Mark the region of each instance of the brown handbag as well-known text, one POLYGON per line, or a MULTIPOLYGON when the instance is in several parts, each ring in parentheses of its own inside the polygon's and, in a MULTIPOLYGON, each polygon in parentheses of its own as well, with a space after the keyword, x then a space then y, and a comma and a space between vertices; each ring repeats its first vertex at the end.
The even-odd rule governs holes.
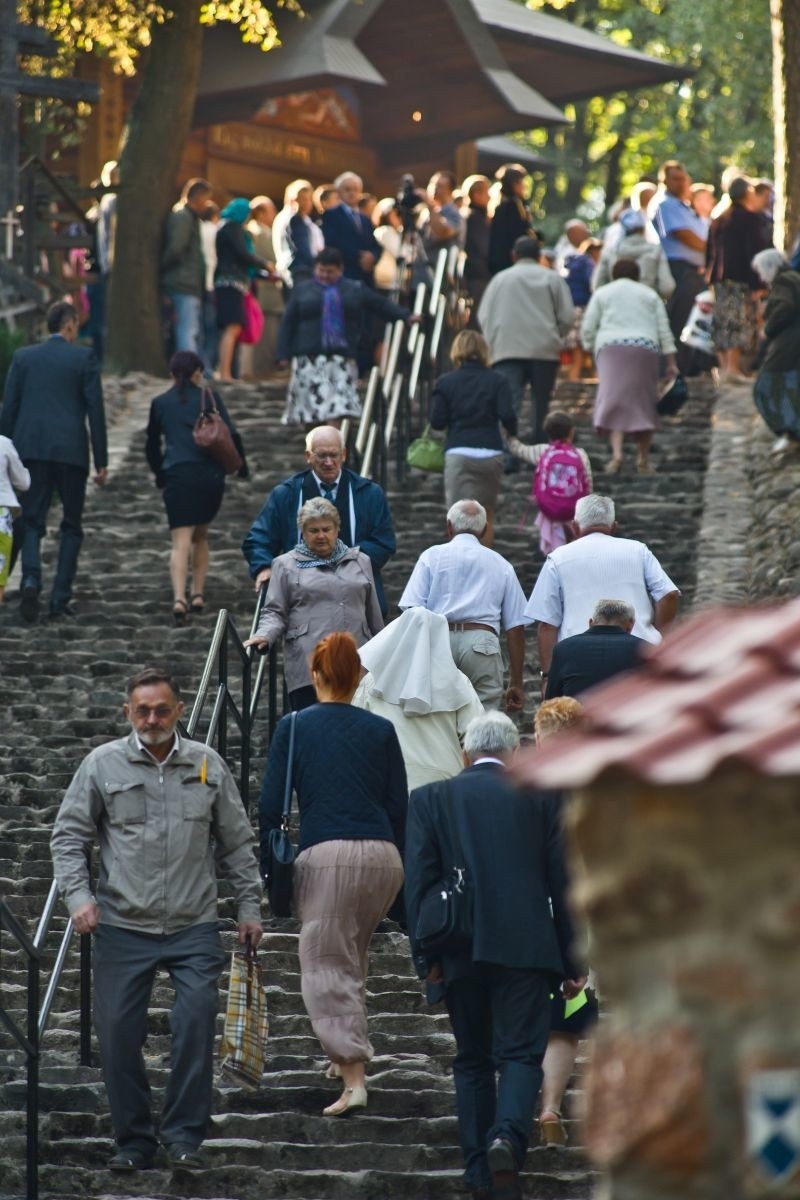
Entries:
POLYGON ((210 408, 206 407, 207 389, 203 388, 201 395, 201 410, 193 429, 193 438, 196 445, 219 465, 227 475, 235 474, 244 466, 244 462, 233 441, 231 432, 216 406, 213 393, 210 393, 210 408))

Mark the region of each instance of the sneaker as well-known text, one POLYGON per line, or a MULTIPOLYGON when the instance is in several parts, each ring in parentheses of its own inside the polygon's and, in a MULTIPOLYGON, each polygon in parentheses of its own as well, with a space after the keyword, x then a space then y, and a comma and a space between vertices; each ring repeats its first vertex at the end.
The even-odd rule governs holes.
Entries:
POLYGON ((145 1170, 153 1168, 153 1156, 136 1149, 118 1149, 109 1160, 107 1165, 109 1170, 121 1173, 130 1173, 139 1170, 145 1170))
POLYGON ((20 614, 25 622, 29 623, 33 623, 38 619, 40 605, 39 598, 39 591, 35 584, 27 583, 21 588, 20 614))
POLYGON ((169 1164, 173 1169, 194 1170, 202 1169, 204 1165, 203 1159, 197 1148, 183 1144, 175 1144, 166 1147, 169 1164))

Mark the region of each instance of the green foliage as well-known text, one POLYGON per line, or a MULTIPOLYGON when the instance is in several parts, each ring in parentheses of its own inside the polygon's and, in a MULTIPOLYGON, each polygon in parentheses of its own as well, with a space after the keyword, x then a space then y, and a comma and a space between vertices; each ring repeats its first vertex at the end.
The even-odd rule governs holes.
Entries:
POLYGON ((604 35, 626 46, 693 69, 693 77, 652 88, 578 103, 565 109, 575 124, 569 127, 534 131, 520 139, 556 163, 556 172, 535 180, 534 201, 554 224, 579 209, 583 215, 594 217, 641 178, 655 178, 659 163, 673 157, 683 160, 693 178, 718 185, 721 171, 733 162, 754 175, 772 175, 773 147, 770 12, 767 0, 528 0, 528 6, 543 10, 604 35))
POLYGON ((4 387, 6 378, 14 352, 26 343, 26 336, 22 330, 11 330, 5 322, 0 320, 0 397, 4 387))

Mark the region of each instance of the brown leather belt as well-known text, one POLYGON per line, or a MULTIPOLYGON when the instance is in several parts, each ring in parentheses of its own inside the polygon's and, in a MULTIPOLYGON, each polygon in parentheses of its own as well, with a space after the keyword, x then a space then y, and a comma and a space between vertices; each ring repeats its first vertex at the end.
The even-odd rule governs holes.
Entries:
POLYGON ((482 623, 467 621, 460 621, 458 622, 448 622, 448 626, 451 631, 459 632, 464 631, 487 631, 496 635, 496 630, 490 625, 482 623))

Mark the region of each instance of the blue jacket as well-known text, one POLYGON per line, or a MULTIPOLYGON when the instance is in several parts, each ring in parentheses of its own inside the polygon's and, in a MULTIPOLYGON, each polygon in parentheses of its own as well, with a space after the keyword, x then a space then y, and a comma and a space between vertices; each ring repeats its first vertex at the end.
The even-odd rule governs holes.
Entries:
MULTIPOLYGON (((387 611, 380 570, 397 548, 392 518, 384 492, 378 485, 344 467, 341 474, 351 491, 356 530, 350 530, 349 498, 346 503, 341 485, 337 493, 337 503, 342 519, 341 538, 347 545, 358 546, 372 562, 376 590, 382 613, 387 611)), ((298 544, 297 514, 302 502, 320 493, 312 472, 308 469, 292 476, 275 487, 251 527, 242 545, 242 551, 249 565, 250 575, 254 579, 262 569, 271 565, 274 558, 291 550, 298 544)))
POLYGON ((367 250, 374 256, 376 263, 383 250, 375 237, 374 228, 370 219, 358 212, 356 220, 348 211, 345 206, 340 204, 324 212, 322 218, 322 230, 326 246, 337 248, 343 254, 345 278, 364 283, 371 287, 373 282, 373 271, 363 271, 359 261, 359 253, 367 250))
POLYGON ((17 350, 13 357, 6 381, 0 428, 0 433, 12 439, 23 463, 38 460, 73 465, 89 472, 89 435, 95 470, 107 467, 107 448, 104 404, 97 362, 91 349, 71 343, 56 334, 40 344, 17 350))

